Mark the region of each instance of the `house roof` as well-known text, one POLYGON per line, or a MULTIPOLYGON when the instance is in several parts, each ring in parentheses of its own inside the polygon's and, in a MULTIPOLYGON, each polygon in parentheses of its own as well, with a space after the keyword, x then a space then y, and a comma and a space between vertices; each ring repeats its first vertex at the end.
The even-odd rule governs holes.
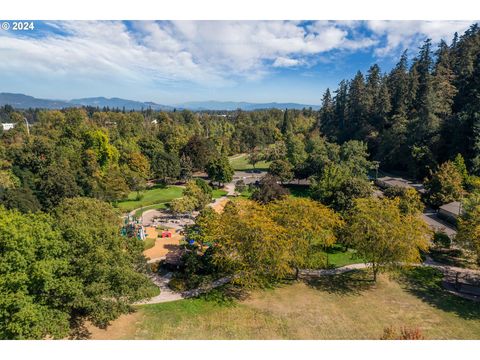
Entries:
POLYGON ((407 180, 401 178, 389 177, 384 177, 376 179, 390 186, 396 186, 406 188, 410 188, 411 186, 407 180))
POLYGON ((462 210, 461 202, 455 201, 441 206, 440 205, 440 209, 446 212, 450 213, 454 215, 460 215, 462 210))
POLYGON ((419 192, 422 193, 425 191, 423 185, 419 183, 414 183, 408 180, 399 177, 385 176, 386 177, 377 178, 376 182, 381 184, 385 184, 384 186, 388 187, 392 187, 394 186, 404 188, 413 188, 419 192))

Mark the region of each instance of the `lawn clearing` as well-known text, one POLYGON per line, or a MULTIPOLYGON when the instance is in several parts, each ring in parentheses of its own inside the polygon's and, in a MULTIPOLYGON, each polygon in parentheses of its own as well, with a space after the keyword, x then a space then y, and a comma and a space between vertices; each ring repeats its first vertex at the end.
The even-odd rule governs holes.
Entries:
POLYGON ((335 267, 341 267, 347 265, 361 263, 365 261, 361 258, 359 258, 356 254, 355 250, 351 249, 346 250, 342 247, 338 245, 335 245, 330 248, 323 254, 328 254, 328 262, 329 266, 335 267))
POLYGON ((142 339, 380 339, 385 327, 395 326, 419 327, 426 339, 480 339, 480 307, 475 303, 456 298, 442 291, 441 296, 437 293, 439 289, 430 283, 438 283, 438 278, 428 281, 424 290, 418 289, 410 283, 396 280, 384 274, 380 276, 377 284, 370 283, 371 274, 363 271, 332 277, 323 277, 320 281, 308 283, 299 282, 272 290, 255 291, 248 299, 231 305, 200 299, 192 299, 139 307, 134 320, 135 326, 126 323, 127 330, 120 331, 116 323, 103 334, 101 338, 142 339), (427 295, 437 300, 427 299, 427 295))
POLYGON ((215 199, 219 198, 223 196, 226 196, 228 192, 224 190, 220 189, 215 189, 212 191, 212 195, 213 199, 215 199))
POLYGON ((246 154, 240 154, 229 157, 229 159, 230 163, 234 170, 239 171, 254 170, 252 169, 267 171, 270 164, 270 162, 267 162, 263 161, 259 162, 255 165, 255 169, 251 164, 248 163, 248 155, 246 154))
POLYGON ((139 209, 135 212, 135 215, 137 218, 141 217, 144 212, 150 210, 159 210, 166 209, 167 207, 166 203, 158 203, 160 204, 155 204, 143 207, 139 209))
POLYGON ((136 200, 137 196, 137 192, 131 192, 129 195, 127 200, 119 202, 118 205, 119 208, 124 211, 131 211, 137 208, 144 206, 152 205, 156 204, 165 203, 177 198, 181 197, 183 193, 183 188, 178 186, 167 186, 165 187, 157 186, 142 192, 143 196, 140 200, 136 200))

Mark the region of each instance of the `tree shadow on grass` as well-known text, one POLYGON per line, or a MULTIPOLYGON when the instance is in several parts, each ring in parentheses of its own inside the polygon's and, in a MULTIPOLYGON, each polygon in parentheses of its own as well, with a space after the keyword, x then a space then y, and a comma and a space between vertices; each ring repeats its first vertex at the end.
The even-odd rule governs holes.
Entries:
POLYGON ((91 338, 91 334, 87 327, 86 326, 84 319, 79 318, 75 318, 70 321, 70 328, 71 330, 68 338, 71 340, 87 340, 91 338))
POLYGON ((454 313, 464 319, 476 320, 480 320, 480 303, 462 298, 447 292, 442 285, 443 274, 437 269, 426 267, 416 267, 403 270, 400 275, 400 281, 406 290, 412 294, 418 297, 425 302, 441 310, 454 313))
POLYGON ((341 274, 312 277, 305 278, 306 283, 313 288, 333 294, 348 295, 357 295, 364 291, 371 289, 375 286, 371 275, 369 272, 361 270, 355 270, 341 274))

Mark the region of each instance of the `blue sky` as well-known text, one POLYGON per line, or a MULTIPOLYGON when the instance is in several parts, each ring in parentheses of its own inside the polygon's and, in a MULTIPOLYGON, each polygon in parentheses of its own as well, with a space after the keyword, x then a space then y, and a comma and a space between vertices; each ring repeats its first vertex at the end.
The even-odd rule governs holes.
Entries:
POLYGON ((16 92, 44 98, 65 99, 100 96, 117 97, 168 104, 203 100, 269 102, 297 102, 307 104, 319 104, 323 93, 327 87, 335 88, 341 79, 352 77, 357 70, 366 71, 371 64, 378 63, 384 71, 389 71, 405 48, 413 57, 424 38, 430 38, 436 43, 443 39, 450 42, 454 32, 462 33, 471 25, 471 21, 207 21, 57 21, 35 21, 35 31, 0 30, 0 92, 16 92))

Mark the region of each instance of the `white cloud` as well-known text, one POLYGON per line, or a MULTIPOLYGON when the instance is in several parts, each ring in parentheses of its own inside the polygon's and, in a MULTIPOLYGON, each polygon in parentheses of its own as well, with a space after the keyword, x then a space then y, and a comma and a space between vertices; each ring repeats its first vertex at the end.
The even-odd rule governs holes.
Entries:
POLYGON ((450 39, 454 31, 463 32, 471 22, 445 21, 371 21, 367 23, 359 21, 347 22, 320 21, 304 23, 293 21, 185 21, 163 22, 140 21, 127 24, 119 21, 64 21, 45 24, 56 31, 45 31, 41 36, 33 37, 4 31, 0 32, 0 73, 36 78, 51 79, 51 84, 57 78, 87 83, 99 82, 121 84, 139 84, 144 87, 154 88, 157 84, 187 82, 207 87, 222 87, 234 84, 246 79, 258 79, 282 68, 301 66, 307 67, 331 57, 332 52, 349 52, 372 48, 382 43, 375 51, 377 55, 385 55, 407 47, 415 48, 420 38, 429 37, 438 42, 442 38, 450 39))
POLYGON ((380 56, 384 56, 394 53, 398 50, 403 50, 409 48, 413 50, 417 47, 420 41, 429 37, 434 43, 438 43, 442 39, 449 43, 455 32, 462 33, 472 24, 472 21, 368 21, 368 27, 378 36, 386 36, 386 42, 385 46, 375 49, 375 53, 380 56))
POLYGON ((276 58, 272 65, 275 67, 291 67, 299 65, 301 63, 299 60, 295 59, 282 57, 277 57, 279 58, 276 58))
POLYGON ((0 54, 4 60, 0 64, 1 71, 46 72, 53 76, 90 77, 103 79, 123 77, 127 79, 146 82, 167 81, 186 81, 213 86, 225 86, 241 78, 253 79, 268 75, 270 63, 275 67, 289 67, 307 63, 307 59, 332 50, 352 50, 371 46, 375 43, 371 39, 350 37, 345 25, 327 21, 315 22, 305 26, 297 22, 267 21, 213 21, 135 22, 129 27, 121 22, 106 22, 63 21, 49 24, 56 32, 47 33, 42 37, 17 36, 3 31, 0 35, 0 54))

